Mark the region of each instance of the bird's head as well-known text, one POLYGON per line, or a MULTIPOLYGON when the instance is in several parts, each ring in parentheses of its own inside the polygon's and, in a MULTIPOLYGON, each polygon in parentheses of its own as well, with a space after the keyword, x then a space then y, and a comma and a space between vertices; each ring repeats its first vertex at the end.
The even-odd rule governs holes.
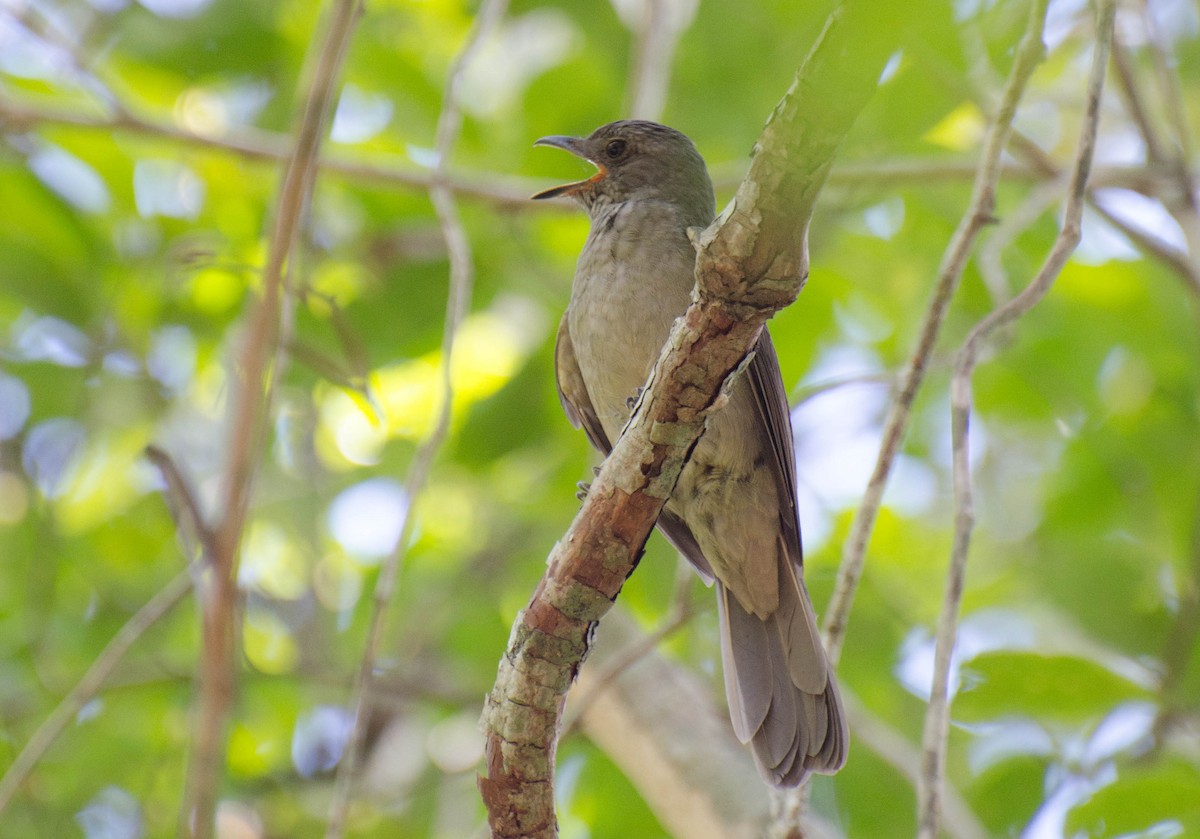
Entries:
POLYGON ((556 135, 540 138, 535 144, 561 148, 594 164, 598 171, 589 178, 549 189, 534 195, 535 200, 569 195, 590 211, 603 204, 634 200, 654 200, 672 203, 682 209, 688 225, 707 225, 713 217, 714 198, 712 185, 704 162, 691 141, 682 133, 660 124, 641 120, 624 120, 603 125, 586 138, 556 135))

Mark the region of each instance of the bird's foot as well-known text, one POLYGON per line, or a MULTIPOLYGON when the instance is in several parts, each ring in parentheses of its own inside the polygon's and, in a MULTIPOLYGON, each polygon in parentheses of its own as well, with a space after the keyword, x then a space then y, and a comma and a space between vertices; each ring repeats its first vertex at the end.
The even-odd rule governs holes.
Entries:
MULTIPOLYGON (((591 482, 581 481, 577 483, 576 498, 581 502, 585 500, 590 490, 591 482)), ((600 471, 600 467, 598 466, 593 467, 593 476, 598 478, 600 471)))

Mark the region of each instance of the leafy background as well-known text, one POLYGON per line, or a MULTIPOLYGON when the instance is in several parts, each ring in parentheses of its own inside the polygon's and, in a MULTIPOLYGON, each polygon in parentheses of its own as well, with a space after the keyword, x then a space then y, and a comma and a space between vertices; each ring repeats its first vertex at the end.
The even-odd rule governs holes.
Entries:
MULTIPOLYGON (((446 246, 426 192, 447 75, 478 10, 455 0, 375 0, 354 31, 323 166, 291 273, 291 320, 241 555, 241 654, 218 817, 222 836, 312 836, 324 831, 375 583, 408 515, 415 524, 388 613, 364 771, 349 818, 351 836, 470 836, 480 831, 478 714, 512 623, 576 508, 574 483, 588 476, 595 457, 561 415, 552 383, 551 341, 587 221, 565 208, 521 200, 548 182, 581 177, 579 162, 530 145, 543 134, 584 133, 630 109, 648 9, 677 22, 663 120, 689 133, 709 162, 723 204, 743 172, 754 138, 832 9, 832 2, 516 2, 460 79, 464 128, 449 165, 473 255, 474 293, 454 347, 452 423, 422 492, 409 498, 403 481, 436 418, 448 271, 446 246)), ((237 348, 258 290, 280 169, 323 5, 295 0, 5 0, 0 14, 0 574, 0 770, 7 768, 126 622, 182 571, 188 558, 146 445, 160 446, 181 469, 207 518, 217 515, 237 348)), ((978 517, 956 657, 948 774, 982 833, 949 823, 951 836, 1200 836, 1200 660, 1200 346, 1192 144, 1200 87, 1196 6, 1180 0, 1120 3, 1116 45, 1129 83, 1109 72, 1093 196, 1081 245, 1046 301, 994 343, 974 379, 973 466, 978 517)), ((808 584, 820 609, 829 599, 850 522, 874 460, 890 385, 909 357, 943 251, 967 203, 982 130, 1026 19, 1025 2, 931 2, 920 36, 898 56, 842 151, 811 234, 813 271, 800 301, 771 323, 787 385, 793 388, 808 584)), ((857 736, 845 771, 814 783, 814 808, 849 837, 893 837, 915 830, 915 769, 952 528, 948 386, 952 356, 973 324, 1029 281, 1057 233, 1062 185, 1014 147, 991 226, 956 295, 870 545, 839 671, 866 718, 907 744, 897 764, 871 736, 857 736)), ((175 833, 187 774, 200 638, 197 601, 188 598, 146 629, 16 789, 0 818, 4 836, 132 837, 175 833)), ((1093 31, 1086 3, 1051 3, 1045 59, 1017 116, 1017 131, 1060 168, 1073 152, 1093 31)), ((560 748, 563 836, 664 837, 667 831, 603 749, 576 732, 560 748)), ((656 536, 621 603, 647 633, 666 622, 680 601, 701 604, 659 648, 703 677, 721 703, 714 616, 699 582, 677 585, 677 559, 656 536)))

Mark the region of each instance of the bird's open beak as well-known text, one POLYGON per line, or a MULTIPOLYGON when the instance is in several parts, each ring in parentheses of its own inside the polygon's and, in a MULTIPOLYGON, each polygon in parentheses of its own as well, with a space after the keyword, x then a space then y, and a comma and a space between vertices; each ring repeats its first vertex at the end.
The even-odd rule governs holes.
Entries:
POLYGON ((555 147, 565 150, 592 163, 599 170, 591 177, 583 180, 566 184, 542 191, 532 196, 535 200, 552 198, 571 195, 583 189, 589 188, 604 178, 608 172, 604 166, 589 158, 584 150, 582 138, 559 135, 553 135, 538 139, 534 144, 555 147))

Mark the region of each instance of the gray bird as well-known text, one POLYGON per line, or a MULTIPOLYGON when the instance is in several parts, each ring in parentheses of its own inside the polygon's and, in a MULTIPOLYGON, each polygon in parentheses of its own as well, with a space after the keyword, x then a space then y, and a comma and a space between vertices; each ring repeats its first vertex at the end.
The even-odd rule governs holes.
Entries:
MULTIPOLYGON (((835 773, 845 762, 849 735, 835 679, 822 647, 812 605, 803 582, 801 543, 795 500, 795 467, 789 410, 774 348, 764 329, 746 373, 734 384, 728 403, 711 417, 657 525, 709 583, 716 582, 726 692, 734 731, 751 749, 765 779, 779 787, 798 786, 810 772, 835 773)), ((688 307, 694 282, 695 253, 686 230, 707 227, 714 218, 714 193, 704 161, 686 135, 652 121, 628 120, 603 125, 587 137, 549 136, 535 144, 561 148, 597 166, 593 177, 538 193, 535 198, 570 196, 587 210, 591 228, 576 268, 569 305, 559 328, 555 353, 559 397, 572 424, 585 430, 592 444, 607 455, 628 421, 634 397, 645 382, 674 322, 688 307)))

